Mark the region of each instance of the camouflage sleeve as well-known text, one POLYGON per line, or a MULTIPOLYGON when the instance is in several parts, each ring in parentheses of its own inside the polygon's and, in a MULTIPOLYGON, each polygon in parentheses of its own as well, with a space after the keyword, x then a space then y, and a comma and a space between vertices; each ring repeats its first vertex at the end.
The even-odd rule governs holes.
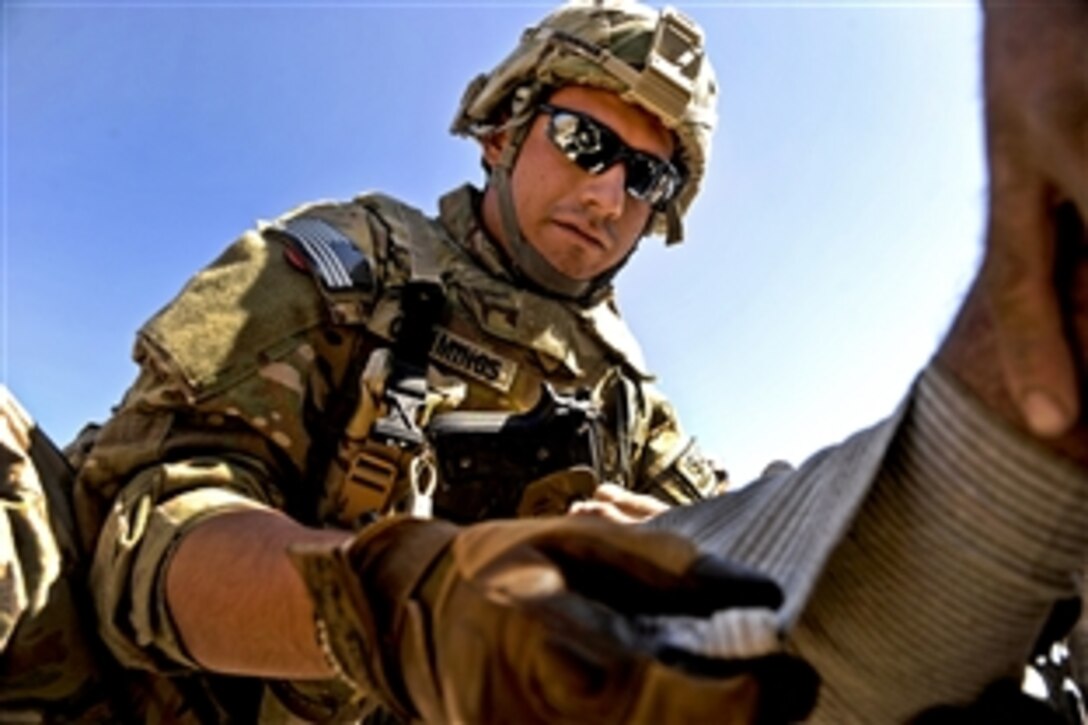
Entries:
POLYGON ((179 296, 140 330, 134 352, 141 372, 116 412, 102 429, 81 470, 77 486, 78 517, 85 544, 95 550, 90 575, 103 638, 123 664, 163 672, 195 666, 174 629, 163 591, 166 566, 184 532, 208 517, 243 508, 274 506, 305 522, 314 522, 322 493, 303 478, 316 440, 324 440, 320 424, 343 380, 360 336, 328 322, 328 305, 313 277, 292 262, 286 246, 276 233, 249 232, 191 280, 179 296))
POLYGON ((71 485, 72 471, 56 447, 49 441, 5 387, 0 384, 0 722, 35 721, 49 710, 68 713, 67 718, 77 718, 99 700, 101 663, 97 662, 79 611, 80 594, 77 577, 80 561, 67 493, 71 485))
POLYGON ((639 491, 651 494, 670 504, 683 504, 713 496, 723 491, 727 484, 725 472, 701 452, 694 438, 686 434, 671 403, 654 386, 646 385, 643 392, 648 412, 646 425, 647 437, 639 459, 635 487, 639 491))
POLYGON ((59 549, 50 530, 41 482, 29 458, 29 436, 32 425, 29 418, 4 387, 0 386, 0 489, 3 503, 3 514, 0 518, 0 654, 6 650, 17 627, 24 618, 43 606, 48 589, 59 576, 61 557, 59 549))

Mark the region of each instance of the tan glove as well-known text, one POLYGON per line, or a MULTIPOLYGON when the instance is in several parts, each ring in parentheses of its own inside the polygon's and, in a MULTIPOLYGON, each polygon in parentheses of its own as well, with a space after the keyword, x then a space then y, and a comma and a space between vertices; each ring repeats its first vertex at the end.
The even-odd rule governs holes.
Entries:
POLYGON ((399 716, 433 722, 481 723, 638 722, 786 722, 803 718, 814 704, 818 680, 812 668, 783 654, 732 663, 696 657, 668 645, 650 615, 706 615, 728 607, 778 607, 782 596, 774 582, 700 553, 689 542, 671 534, 641 530, 595 519, 565 518, 490 522, 462 528, 441 521, 393 518, 371 525, 345 548, 298 550, 293 555, 314 597, 326 649, 362 694, 376 695, 399 716))

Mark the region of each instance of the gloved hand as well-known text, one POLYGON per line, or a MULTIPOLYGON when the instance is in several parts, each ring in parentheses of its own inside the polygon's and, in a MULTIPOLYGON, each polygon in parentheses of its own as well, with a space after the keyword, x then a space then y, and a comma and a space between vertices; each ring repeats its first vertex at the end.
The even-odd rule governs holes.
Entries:
POLYGON ((400 716, 432 722, 492 723, 625 722, 785 722, 803 718, 814 705, 818 679, 809 665, 781 653, 735 662, 701 658, 673 647, 650 617, 658 615, 706 616, 729 607, 778 607, 782 594, 772 581, 698 552, 692 544, 672 534, 640 530, 596 519, 564 518, 488 522, 462 528, 440 521, 392 517, 363 530, 346 548, 298 550, 292 553, 315 599, 319 624, 328 651, 361 693, 375 694, 400 716))

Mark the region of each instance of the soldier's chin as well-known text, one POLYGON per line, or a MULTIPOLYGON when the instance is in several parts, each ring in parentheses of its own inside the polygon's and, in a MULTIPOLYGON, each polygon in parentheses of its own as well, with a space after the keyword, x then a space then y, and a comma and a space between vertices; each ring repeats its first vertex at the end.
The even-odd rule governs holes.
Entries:
POLYGON ((596 267, 591 268, 586 265, 575 265, 577 266, 558 267, 559 271, 564 275, 574 280, 581 282, 590 282, 599 276, 600 272, 596 271, 596 267))
POLYGON ((573 280, 587 282, 593 280, 601 273, 600 266, 594 259, 596 255, 594 249, 580 248, 572 249, 567 247, 561 255, 543 255, 549 264, 557 271, 563 275, 573 280))

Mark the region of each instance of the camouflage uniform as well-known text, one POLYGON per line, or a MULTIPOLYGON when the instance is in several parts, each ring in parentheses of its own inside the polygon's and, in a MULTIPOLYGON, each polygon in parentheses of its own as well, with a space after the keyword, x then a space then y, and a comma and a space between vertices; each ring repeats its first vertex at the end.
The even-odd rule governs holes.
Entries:
POLYGON ((620 265, 589 282, 559 279, 519 231, 508 178, 536 107, 558 86, 575 83, 611 91, 660 119, 675 137, 683 181, 655 201, 648 228, 675 243, 682 237, 682 217, 700 187, 710 149, 716 87, 698 28, 671 10, 659 13, 635 2, 569 2, 527 33, 507 61, 469 84, 453 124, 453 132, 483 140, 501 126, 512 135, 502 158, 490 169, 489 183, 498 196, 506 245, 500 251, 478 226, 479 193, 466 187, 444 197, 437 220, 377 193, 345 203, 315 203, 244 235, 139 332, 135 349, 140 375, 83 460, 74 491, 74 516, 103 642, 140 693, 124 698, 137 718, 160 720, 281 720, 289 711, 312 720, 358 714, 340 709, 347 691, 335 683, 300 686, 215 676, 202 672, 180 639, 166 605, 163 574, 185 532, 208 517, 243 509, 280 509, 303 524, 353 530, 377 514, 425 510, 419 450, 397 448, 372 436, 377 407, 387 400, 390 359, 415 315, 407 312, 416 283, 440 283, 449 314, 434 338, 426 373, 425 411, 529 411, 549 385, 560 393, 581 395, 597 408, 604 432, 598 469, 602 478, 673 503, 713 493, 723 482, 682 431, 668 402, 655 390, 631 334, 616 309, 609 281, 620 265))
POLYGON ((93 625, 81 585, 85 560, 78 550, 69 498, 72 470, 58 450, 49 442, 6 388, 0 385, 0 499, 3 503, 0 525, 0 722, 35 721, 39 714, 39 703, 50 702, 52 717, 65 720, 106 721, 112 718, 108 694, 102 688, 110 666, 93 637, 93 625))
MULTIPOLYGON (((433 389, 464 388, 457 409, 526 411, 534 405, 544 380, 560 391, 588 388, 603 412, 607 430, 603 466, 608 479, 675 503, 711 494, 720 480, 681 429, 669 404, 653 389, 636 345, 606 288, 583 304, 535 293, 515 284, 498 249, 481 230, 475 209, 480 195, 468 186, 443 197, 437 221, 384 195, 367 195, 348 202, 309 205, 241 237, 139 332, 135 351, 141 374, 98 437, 77 482, 77 514, 84 545, 95 552, 90 577, 103 638, 121 663, 180 683, 181 699, 164 699, 170 708, 209 688, 243 692, 240 681, 226 688, 227 678, 192 677, 197 668, 174 629, 163 593, 163 573, 179 540, 189 528, 212 515, 252 507, 274 507, 309 525, 356 528, 370 501, 351 476, 354 461, 374 450, 347 430, 366 396, 357 394, 363 365, 394 338, 405 285, 415 276, 432 273, 445 287, 451 317, 440 334, 462 346, 460 355, 432 351, 428 378, 433 389), (321 255, 339 249, 351 279, 336 284, 321 255), (481 355, 501 366, 501 376, 490 367, 469 364, 481 355)), ((404 461, 393 461, 398 479, 381 504, 382 513, 413 506, 404 461)), ((257 698, 245 693, 240 702, 223 706, 223 697, 209 697, 235 715, 254 716, 257 698)), ((279 687, 280 698, 300 710, 301 689, 279 687)), ((327 711, 327 701, 308 715, 327 711)))

